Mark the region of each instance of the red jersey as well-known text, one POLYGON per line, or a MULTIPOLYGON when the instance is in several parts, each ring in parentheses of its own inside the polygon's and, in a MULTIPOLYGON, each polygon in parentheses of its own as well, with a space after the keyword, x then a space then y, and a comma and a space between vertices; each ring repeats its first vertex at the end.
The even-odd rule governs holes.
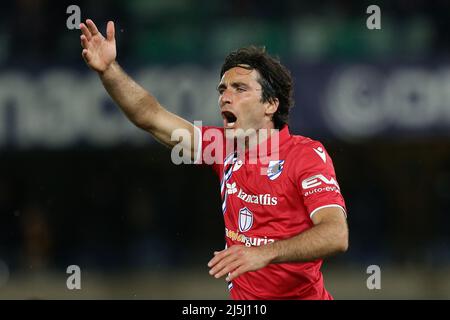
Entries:
MULTIPOLYGON (((278 160, 265 161, 252 164, 244 162, 223 152, 223 161, 211 165, 221 179, 222 207, 225 226, 225 236, 227 248, 233 245, 248 245, 255 246, 264 245, 282 239, 290 238, 314 226, 311 218, 317 210, 326 207, 340 207, 346 213, 344 200, 341 194, 331 159, 321 143, 302 136, 291 135, 286 125, 279 133, 279 143, 278 160)), ((321 271, 322 259, 308 262, 271 264, 257 271, 244 273, 228 284, 231 296, 234 299, 332 299, 331 295, 325 290, 321 271)), ((211 146, 219 141, 212 141, 207 131, 224 132, 224 128, 202 127, 202 155, 211 151, 211 146)))

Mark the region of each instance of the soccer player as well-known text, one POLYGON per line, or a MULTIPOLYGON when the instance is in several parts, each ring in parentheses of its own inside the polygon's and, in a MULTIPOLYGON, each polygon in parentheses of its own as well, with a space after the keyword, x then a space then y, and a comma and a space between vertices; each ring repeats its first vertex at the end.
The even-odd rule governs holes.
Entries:
POLYGON ((244 152, 216 153, 221 159, 211 165, 221 179, 222 209, 224 214, 226 246, 224 250, 215 252, 208 264, 211 275, 217 278, 225 276, 232 299, 333 299, 324 286, 321 268, 323 258, 347 251, 348 245, 348 233, 345 204, 338 185, 331 158, 321 143, 302 136, 291 135, 287 126, 289 111, 292 105, 292 79, 287 69, 262 49, 254 47, 242 48, 228 55, 220 73, 221 78, 218 87, 220 109, 224 124, 223 128, 198 127, 168 111, 148 92, 131 79, 121 68, 116 60, 115 28, 112 20, 107 23, 106 38, 99 32, 93 21, 89 19, 80 25, 81 34, 82 56, 89 67, 97 72, 106 90, 129 119, 137 126, 147 131, 163 144, 173 148, 181 142, 194 160, 198 161, 215 140, 206 137, 213 132, 227 133, 222 138, 234 141, 241 137, 243 131, 253 130, 259 138, 255 141, 244 137, 244 152), (259 146, 263 141, 279 145, 275 160, 264 161, 271 156, 270 150, 265 157, 257 155, 256 163, 249 163, 245 161, 250 151, 259 146), (190 140, 182 142, 170 139, 175 129, 182 129, 189 133, 190 140), (266 139, 260 134, 266 131, 266 139))

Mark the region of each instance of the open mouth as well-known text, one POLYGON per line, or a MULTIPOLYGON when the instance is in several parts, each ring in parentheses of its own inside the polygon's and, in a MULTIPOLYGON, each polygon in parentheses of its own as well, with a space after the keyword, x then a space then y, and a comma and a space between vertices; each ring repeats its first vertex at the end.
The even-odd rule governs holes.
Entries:
POLYGON ((230 128, 234 126, 237 120, 237 118, 232 112, 228 111, 223 111, 222 114, 222 116, 224 120, 224 127, 226 127, 230 128))

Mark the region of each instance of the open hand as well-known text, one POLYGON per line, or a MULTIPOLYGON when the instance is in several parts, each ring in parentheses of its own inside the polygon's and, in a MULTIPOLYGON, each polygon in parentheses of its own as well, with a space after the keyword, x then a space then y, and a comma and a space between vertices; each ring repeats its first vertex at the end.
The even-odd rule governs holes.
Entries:
POLYGON ((87 19, 85 24, 81 22, 80 27, 82 34, 80 37, 81 41, 81 46, 83 47, 82 56, 88 66, 95 71, 102 73, 116 60, 116 53, 115 30, 113 21, 109 21, 107 25, 106 38, 100 33, 92 20, 87 19))

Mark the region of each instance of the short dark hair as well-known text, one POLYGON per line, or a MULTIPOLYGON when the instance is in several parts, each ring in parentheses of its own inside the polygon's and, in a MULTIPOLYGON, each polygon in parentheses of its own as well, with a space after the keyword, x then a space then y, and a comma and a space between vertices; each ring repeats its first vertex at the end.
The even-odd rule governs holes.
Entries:
POLYGON ((221 78, 225 72, 234 67, 240 66, 245 68, 246 64, 251 71, 253 69, 258 71, 260 75, 258 81, 262 88, 262 102, 271 102, 276 98, 279 102, 278 108, 273 117, 274 126, 277 130, 282 128, 288 123, 290 107, 291 109, 294 103, 293 98, 293 81, 289 70, 281 64, 278 58, 270 56, 266 51, 264 47, 248 46, 232 52, 226 57, 220 73, 221 78))

